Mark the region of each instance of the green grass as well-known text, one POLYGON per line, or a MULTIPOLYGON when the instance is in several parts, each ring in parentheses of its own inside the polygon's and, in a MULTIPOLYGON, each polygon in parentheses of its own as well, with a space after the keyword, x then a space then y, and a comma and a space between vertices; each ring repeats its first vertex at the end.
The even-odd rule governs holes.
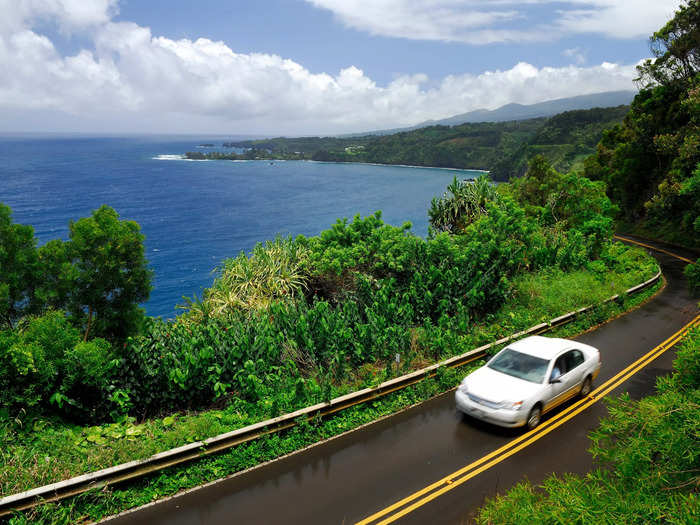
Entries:
MULTIPOLYGON (((198 414, 180 414, 136 425, 133 420, 93 427, 68 425, 58 420, 39 420, 5 424, 0 430, 0 488, 2 496, 135 459, 144 458, 161 451, 245 426, 278 414, 270 402, 264 401, 255 404, 239 401, 232 405, 198 414)), ((139 505, 158 497, 225 476, 304 447, 317 441, 346 431, 445 391, 454 386, 470 369, 466 368, 455 371, 444 371, 438 379, 427 381, 368 404, 357 406, 325 420, 306 424, 286 432, 265 437, 187 466, 177 467, 126 486, 82 496, 63 503, 45 506, 16 518, 18 524, 25 519, 60 523, 63 515, 72 522, 87 514, 93 519, 139 505)), ((653 259, 640 250, 632 249, 617 268, 605 271, 594 264, 590 270, 567 273, 551 271, 524 275, 514 282, 512 298, 499 312, 489 317, 465 334, 457 334, 450 355, 455 355, 582 306, 597 302, 647 279, 657 271, 653 259)), ((556 331, 560 335, 570 335, 584 330, 635 306, 654 293, 658 286, 597 310, 556 331)), ((360 370, 346 384, 335 386, 332 396, 340 395, 385 380, 387 371, 382 364, 360 370)), ((404 363, 404 372, 426 365, 425 358, 417 355, 413 361, 404 363)))

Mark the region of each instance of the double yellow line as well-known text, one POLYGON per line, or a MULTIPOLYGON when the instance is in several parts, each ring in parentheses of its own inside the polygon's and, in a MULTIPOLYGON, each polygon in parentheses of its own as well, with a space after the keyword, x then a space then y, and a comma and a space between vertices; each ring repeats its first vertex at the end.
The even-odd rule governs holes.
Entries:
MULTIPOLYGON (((384 525, 395 521, 444 494, 452 490, 518 452, 548 434, 597 402, 682 339, 693 327, 700 326, 700 314, 659 345, 602 384, 588 395, 551 418, 536 428, 524 434, 485 456, 401 500, 358 522, 357 525, 384 525)), ((663 252, 686 262, 693 262, 688 259, 664 250, 629 239, 618 237, 619 239, 663 252)))
POLYGON ((649 249, 669 255, 675 258, 690 264, 692 264, 695 262, 687 258, 663 249, 631 239, 617 235, 613 236, 619 240, 630 243, 638 245, 649 249))
POLYGON ((693 327, 700 326, 700 314, 662 343, 601 385, 588 395, 534 429, 513 440, 502 447, 382 510, 360 521, 356 525, 367 525, 372 524, 381 525, 391 523, 471 479, 486 470, 503 461, 565 423, 601 399, 682 339, 693 327))

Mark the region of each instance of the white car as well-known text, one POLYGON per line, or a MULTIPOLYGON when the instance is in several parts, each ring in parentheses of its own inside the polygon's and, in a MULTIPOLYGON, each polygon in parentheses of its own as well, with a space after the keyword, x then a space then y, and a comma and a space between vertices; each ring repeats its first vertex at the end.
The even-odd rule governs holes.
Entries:
POLYGON ((512 343, 498 353, 483 366, 466 376, 456 391, 456 403, 459 410, 473 417, 504 427, 527 426, 530 430, 538 425, 543 414, 578 394, 585 396, 591 392, 593 380, 597 377, 601 365, 600 352, 594 347, 566 339, 531 336, 512 343))

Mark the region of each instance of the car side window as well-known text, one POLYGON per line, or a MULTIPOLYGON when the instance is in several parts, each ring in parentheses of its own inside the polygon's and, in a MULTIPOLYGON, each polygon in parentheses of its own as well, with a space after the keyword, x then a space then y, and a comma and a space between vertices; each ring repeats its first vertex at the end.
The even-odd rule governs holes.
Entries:
POLYGON ((582 364, 585 360, 583 353, 579 350, 574 350, 570 353, 572 353, 573 359, 573 366, 570 368, 572 369, 582 364))
POLYGON ((582 364, 584 360, 584 356, 580 350, 573 350, 568 352, 563 356, 565 363, 567 371, 571 371, 581 364, 582 364))
POLYGON ((554 365, 550 376, 550 380, 556 379, 567 372, 566 362, 565 359, 566 355, 558 357, 554 365))

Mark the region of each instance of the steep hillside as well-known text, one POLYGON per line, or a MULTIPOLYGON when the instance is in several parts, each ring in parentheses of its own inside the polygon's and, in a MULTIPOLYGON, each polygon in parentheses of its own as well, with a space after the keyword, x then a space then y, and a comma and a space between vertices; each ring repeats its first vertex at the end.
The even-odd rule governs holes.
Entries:
MULTIPOLYGON (((495 180, 503 181, 524 173, 529 159, 536 154, 542 154, 549 159, 555 168, 561 171, 581 168, 583 159, 594 152, 604 130, 621 122, 628 109, 627 105, 611 108, 599 108, 565 112, 553 117, 505 122, 466 123, 456 126, 432 126, 385 136, 279 138, 228 143, 228 146, 250 149, 246 154, 210 154, 211 158, 303 158, 321 161, 364 162, 489 170, 495 180)), ((194 158, 206 158, 205 154, 191 153, 194 158)))

